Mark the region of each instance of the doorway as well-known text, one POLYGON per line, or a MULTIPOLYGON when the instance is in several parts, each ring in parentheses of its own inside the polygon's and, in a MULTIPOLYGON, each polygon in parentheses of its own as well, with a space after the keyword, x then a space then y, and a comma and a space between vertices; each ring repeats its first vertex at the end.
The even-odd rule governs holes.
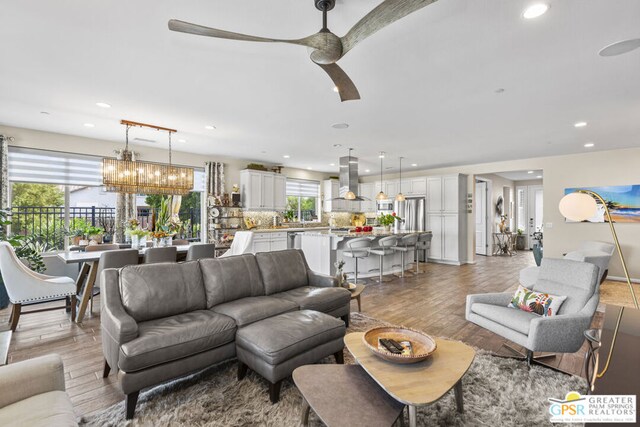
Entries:
POLYGON ((488 185, 487 181, 476 180, 475 187, 475 198, 476 202, 475 217, 475 243, 476 247, 475 252, 479 255, 490 255, 488 240, 489 234, 488 225, 489 225, 487 208, 488 200, 488 185))

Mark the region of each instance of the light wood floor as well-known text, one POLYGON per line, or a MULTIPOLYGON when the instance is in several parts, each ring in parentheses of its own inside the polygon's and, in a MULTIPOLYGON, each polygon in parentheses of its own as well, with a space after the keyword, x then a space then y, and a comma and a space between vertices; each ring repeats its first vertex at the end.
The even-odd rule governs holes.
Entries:
MULTIPOLYGON (((525 252, 513 257, 479 257, 476 265, 467 265, 459 267, 436 264, 422 264, 423 274, 402 279, 396 277, 390 282, 382 284, 369 283, 362 295, 363 313, 391 323, 400 324, 422 330, 433 335, 461 340, 475 347, 497 352, 505 340, 464 320, 466 294, 474 293, 499 292, 516 288, 519 270, 534 263, 531 254, 525 252)), ((63 309, 59 310, 22 316, 10 346, 9 363, 31 358, 50 353, 57 353, 62 356, 65 368, 67 389, 78 415, 87 415, 105 408, 122 400, 124 396, 119 390, 114 374, 103 380, 101 376, 103 363, 100 333, 99 296, 94 303, 94 315, 88 314, 82 325, 72 324, 63 309)), ((558 356, 551 364, 567 372, 581 375, 584 347, 578 353, 558 356)), ((7 309, 0 311, 0 321, 4 325, 8 321, 9 313, 7 309)), ((602 322, 602 314, 598 314, 594 320, 594 327, 602 322)), ((352 307, 353 312, 357 310, 354 300, 352 307)))

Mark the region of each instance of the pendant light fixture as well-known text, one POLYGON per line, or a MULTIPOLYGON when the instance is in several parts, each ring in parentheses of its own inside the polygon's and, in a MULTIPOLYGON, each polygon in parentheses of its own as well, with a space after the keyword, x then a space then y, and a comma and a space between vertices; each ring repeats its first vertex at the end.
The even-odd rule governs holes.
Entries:
POLYGON ((126 145, 119 158, 104 158, 102 172, 104 185, 107 191, 112 192, 173 195, 185 195, 192 191, 194 180, 194 172, 192 168, 176 166, 172 164, 171 137, 176 130, 162 127, 124 120, 120 123, 126 126, 126 145), (160 131, 166 131, 169 135, 169 164, 136 161, 128 146, 129 129, 134 126, 154 129, 160 131))
POLYGON ((388 196, 384 193, 383 189, 384 185, 383 178, 383 160, 385 156, 385 152, 380 152, 379 159, 380 157, 380 192, 376 195, 376 200, 380 201, 389 199, 388 198, 388 196))
POLYGON ((399 157, 400 163, 400 171, 399 176, 400 174, 399 187, 399 191, 395 198, 396 201, 400 202, 405 201, 405 196, 403 195, 401 185, 402 187, 402 161, 403 157, 399 157))

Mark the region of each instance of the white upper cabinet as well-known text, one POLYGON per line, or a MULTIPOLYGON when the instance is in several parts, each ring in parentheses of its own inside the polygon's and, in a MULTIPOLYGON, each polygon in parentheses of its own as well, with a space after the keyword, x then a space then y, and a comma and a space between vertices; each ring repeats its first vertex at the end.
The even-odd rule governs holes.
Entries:
POLYGON ((270 172, 266 172, 250 170, 243 170, 241 173, 241 192, 242 204, 245 209, 252 210, 284 210, 286 206, 286 179, 284 176, 270 172))
POLYGON ((458 213, 463 209, 464 205, 461 200, 465 196, 461 189, 466 187, 466 176, 460 175, 446 175, 444 176, 437 176, 427 177, 426 181, 427 193, 427 211, 433 213, 441 213, 445 212, 454 213, 458 213))
POLYGON ((323 210, 326 212, 360 212, 360 202, 356 201, 338 200, 334 200, 335 198, 344 196, 344 194, 340 194, 340 188, 339 181, 334 179, 329 180, 324 180, 323 183, 324 205, 323 210))
POLYGON ((376 201, 377 189, 375 183, 363 183, 359 185, 359 195, 365 199, 365 201, 360 202, 361 207, 359 208, 364 212, 376 212, 376 201))
POLYGON ((394 197, 398 194, 399 190, 399 181, 397 180, 391 180, 389 181, 385 181, 384 185, 385 189, 385 193, 391 201, 392 200, 396 198, 394 197))
MULTIPOLYGON (((407 194, 414 196, 425 196, 427 192, 426 182, 426 178, 413 178, 407 181, 408 185, 408 190, 407 194)), ((405 184, 403 181, 403 189, 405 188, 405 184)))
POLYGON ((427 211, 430 212, 440 213, 443 209, 442 196, 442 177, 428 177, 426 181, 427 191, 427 211))

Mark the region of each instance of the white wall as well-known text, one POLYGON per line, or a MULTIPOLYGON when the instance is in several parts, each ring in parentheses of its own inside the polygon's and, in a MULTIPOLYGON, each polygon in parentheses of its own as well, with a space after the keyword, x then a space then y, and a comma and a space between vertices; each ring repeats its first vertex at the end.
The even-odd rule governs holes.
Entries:
MULTIPOLYGON (((124 139, 122 143, 54 133, 6 126, 0 126, 0 133, 14 138, 10 145, 16 146, 101 156, 114 156, 114 151, 124 148, 124 139)), ((216 161, 225 163, 226 188, 229 193, 233 184, 240 184, 240 171, 245 168, 247 164, 255 161, 219 156, 208 156, 172 150, 173 163, 193 167, 203 167, 206 161, 216 161)), ((130 143, 130 149, 138 153, 140 160, 156 162, 168 162, 168 149, 135 145, 130 143)), ((321 180, 328 178, 330 174, 292 168, 283 168, 282 173, 287 176, 300 179, 321 180)), ((263 163, 268 167, 274 166, 268 163, 263 163)))
MULTIPOLYGON (((468 188, 474 188, 474 176, 501 171, 528 170, 543 170, 544 204, 544 220, 545 224, 544 243, 546 257, 558 257, 574 248, 583 240, 599 240, 613 242, 608 224, 574 223, 566 223, 558 209, 559 200, 564 196, 564 188, 573 187, 640 184, 640 148, 605 151, 595 151, 581 154, 536 158, 443 168, 403 173, 403 177, 460 173, 468 175, 468 188)), ((640 278, 640 224, 616 224, 616 228, 632 278, 640 278)), ((617 253, 610 264, 610 276, 624 276, 617 253)), ((469 261, 473 262, 475 251, 474 233, 468 233, 468 247, 469 261)), ((473 215, 468 215, 468 229, 473 231, 475 222, 473 215)), ((365 182, 376 181, 375 175, 361 179, 365 182)), ((396 174, 383 176, 386 179, 398 178, 396 174)))

